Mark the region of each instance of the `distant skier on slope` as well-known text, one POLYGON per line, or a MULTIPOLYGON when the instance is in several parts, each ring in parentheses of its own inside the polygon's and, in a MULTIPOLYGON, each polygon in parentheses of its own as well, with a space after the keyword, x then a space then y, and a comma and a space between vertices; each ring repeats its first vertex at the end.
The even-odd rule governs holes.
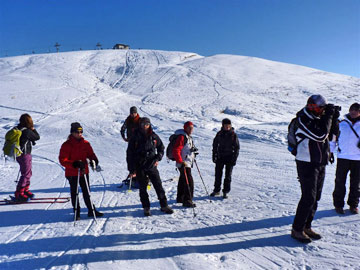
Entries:
POLYGON ((197 150, 193 142, 191 135, 193 131, 194 127, 193 123, 191 121, 187 121, 184 125, 184 129, 179 130, 175 132, 176 135, 180 135, 176 138, 175 144, 172 150, 172 155, 176 161, 176 166, 179 170, 180 174, 177 191, 177 203, 182 203, 184 207, 196 207, 196 203, 193 203, 194 183, 191 171, 195 157, 195 153, 197 150))
POLYGON ((222 120, 222 126, 221 130, 217 133, 213 141, 212 156, 212 161, 216 164, 215 171, 215 178, 214 189, 210 196, 215 196, 220 195, 221 186, 223 170, 225 165, 225 175, 223 187, 223 197, 226 198, 231 189, 231 180, 233 167, 235 166, 239 153, 239 149, 240 147, 238 138, 231 124, 231 120, 227 118, 222 120))
POLYGON ((307 104, 302 110, 297 113, 297 121, 298 128, 295 133, 298 141, 297 147, 296 162, 298 177, 301 187, 302 194, 300 199, 292 226, 291 236, 298 241, 305 243, 311 242, 311 239, 320 239, 321 235, 315 232, 311 226, 321 196, 325 175, 325 168, 328 163, 330 155, 329 142, 330 131, 339 116, 339 113, 333 104, 327 104, 325 98, 320 95, 313 95, 308 98, 307 104))
POLYGON ((21 115, 17 129, 22 131, 20 139, 20 149, 22 152, 21 156, 16 157, 17 162, 19 163, 20 167, 21 176, 18 182, 15 194, 15 199, 19 201, 25 201, 34 197, 34 194, 29 190, 30 184, 30 179, 32 175, 32 157, 31 153, 32 149, 32 145, 35 145, 35 141, 39 140, 40 136, 34 127, 32 117, 28 114, 21 115))
POLYGON ((157 194, 157 196, 160 202, 161 211, 171 215, 173 211, 168 205, 167 199, 165 194, 157 167, 164 154, 164 147, 160 138, 153 130, 149 119, 145 117, 140 119, 140 127, 134 131, 134 133, 129 142, 127 152, 130 177, 137 177, 139 184, 139 193, 145 216, 151 216, 149 196, 147 192, 148 181, 150 180, 157 194))
POLYGON ((76 220, 80 220, 80 205, 78 199, 76 204, 76 200, 78 185, 79 184, 82 190, 84 200, 88 210, 88 217, 94 217, 92 216, 100 217, 104 214, 96 210, 94 204, 92 207, 88 187, 90 192, 89 171, 87 159, 88 159, 97 166, 99 162, 90 144, 83 136, 83 129, 79 122, 75 122, 71 124, 70 136, 69 134, 67 141, 62 144, 59 155, 59 161, 61 165, 65 167, 65 175, 70 185, 71 197, 74 213, 76 213, 76 220), (80 178, 78 184, 78 172, 80 168, 80 178), (94 209, 94 212, 91 210, 94 209))
MULTIPOLYGON (((130 109, 130 114, 126 119, 123 124, 120 132, 122 137, 125 142, 129 142, 134 133, 135 130, 139 128, 140 116, 137 111, 137 108, 133 105, 130 109), (126 137, 125 134, 125 130, 126 132, 126 137)), ((136 186, 137 184, 136 178, 135 176, 132 180, 132 185, 136 186)), ((129 171, 129 163, 127 154, 126 153, 126 158, 128 169, 129 171)), ((129 179, 125 180, 127 185, 128 182, 129 184, 129 179)))

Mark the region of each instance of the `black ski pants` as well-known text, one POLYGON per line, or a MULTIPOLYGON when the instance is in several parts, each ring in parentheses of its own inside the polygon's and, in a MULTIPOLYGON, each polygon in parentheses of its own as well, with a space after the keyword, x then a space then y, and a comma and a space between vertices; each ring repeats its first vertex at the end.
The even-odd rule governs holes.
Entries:
POLYGON ((337 163, 335 183, 335 188, 333 194, 333 203, 335 207, 344 207, 344 200, 346 192, 346 181, 347 175, 350 170, 350 185, 348 199, 347 204, 351 207, 358 207, 359 203, 360 191, 360 160, 354 160, 342 159, 338 158, 337 163))
POLYGON ((191 168, 182 166, 180 169, 179 167, 180 175, 177 190, 177 202, 183 202, 181 203, 188 202, 192 202, 194 190, 194 183, 191 171, 191 168), (186 170, 186 175, 185 173, 186 170))
POLYGON ((165 194, 157 167, 154 167, 150 169, 145 171, 146 170, 139 169, 137 170, 136 177, 139 183, 139 191, 140 199, 143 208, 149 208, 150 206, 149 196, 147 190, 148 183, 148 179, 150 180, 155 190, 160 203, 160 207, 164 207, 168 205, 166 196, 165 194))
POLYGON ((233 165, 230 163, 226 163, 219 161, 217 163, 216 161, 215 172, 215 177, 214 192, 220 192, 222 179, 223 172, 224 166, 225 168, 225 175, 223 188, 223 192, 225 193, 229 193, 231 189, 231 185, 232 175, 233 165))
MULTIPOLYGON (((80 176, 79 183, 80 186, 82 191, 84 201, 88 209, 88 211, 92 211, 90 197, 86 184, 85 180, 86 181, 84 176, 80 176)), ((70 186, 71 198, 72 205, 74 210, 75 210, 76 197, 77 183, 77 176, 69 176, 71 177, 66 177, 69 182, 70 186)), ((87 176, 87 183, 90 191, 89 179, 89 175, 87 173, 86 178, 87 176)), ((80 210, 79 198, 77 204, 77 209, 80 210)))
POLYGON ((320 199, 325 177, 325 169, 326 165, 322 165, 310 162, 296 161, 298 176, 301 187, 301 191, 302 193, 300 201, 299 201, 295 217, 292 226, 294 230, 299 231, 303 231, 304 228, 310 228, 320 199))

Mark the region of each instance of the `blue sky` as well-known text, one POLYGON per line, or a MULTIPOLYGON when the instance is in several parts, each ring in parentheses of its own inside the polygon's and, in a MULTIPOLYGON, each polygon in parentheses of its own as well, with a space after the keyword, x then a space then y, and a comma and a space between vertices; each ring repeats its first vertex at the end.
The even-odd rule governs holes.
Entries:
POLYGON ((95 45, 99 42, 106 48, 110 48, 116 43, 130 44, 131 48, 186 51, 193 52, 206 56, 217 54, 233 54, 251 56, 312 67, 328 71, 360 77, 360 0, 201 0, 86 0, 0 0, 0 57, 25 54, 55 51, 54 43, 61 43, 60 51, 84 49, 95 49, 95 45))

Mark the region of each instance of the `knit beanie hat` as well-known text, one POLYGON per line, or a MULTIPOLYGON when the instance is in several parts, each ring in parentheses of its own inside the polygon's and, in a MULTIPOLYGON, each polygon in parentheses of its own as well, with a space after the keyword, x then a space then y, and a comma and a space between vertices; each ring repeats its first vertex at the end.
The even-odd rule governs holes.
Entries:
POLYGON ((81 123, 75 122, 73 123, 71 123, 71 128, 70 133, 76 132, 79 131, 83 131, 83 129, 81 125, 79 124, 81 123))
POLYGON ((135 113, 137 113, 137 108, 134 106, 133 105, 130 109, 130 114, 135 113))
POLYGON ((190 121, 188 121, 184 123, 184 129, 187 129, 187 127, 192 126, 194 126, 192 122, 190 121))
POLYGON ((222 120, 222 124, 223 126, 229 124, 231 125, 231 120, 227 118, 225 118, 222 120))

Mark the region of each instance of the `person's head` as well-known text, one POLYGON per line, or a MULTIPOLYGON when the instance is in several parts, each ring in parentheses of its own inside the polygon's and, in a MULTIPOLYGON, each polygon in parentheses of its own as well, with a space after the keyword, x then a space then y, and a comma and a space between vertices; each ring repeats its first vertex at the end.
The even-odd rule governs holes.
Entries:
POLYGON ((75 123, 71 123, 71 129, 70 131, 71 135, 77 139, 81 139, 83 136, 83 129, 79 122, 73 122, 75 123))
POLYGON ((184 123, 184 131, 189 135, 191 135, 192 131, 193 133, 194 126, 192 122, 190 121, 188 121, 184 123))
POLYGON ((222 121, 222 128, 227 131, 231 130, 232 127, 231 120, 227 118, 224 118, 222 121))
POLYGON ((30 115, 28 114, 22 114, 20 117, 19 121, 20 125, 20 126, 25 127, 29 129, 33 129, 33 121, 30 115))
POLYGON ((140 129, 146 132, 147 131, 150 129, 151 125, 150 119, 146 117, 142 117, 140 120, 140 129))
POLYGON ((313 95, 308 98, 308 99, 306 107, 308 110, 309 111, 315 115, 318 116, 322 115, 323 112, 327 103, 325 98, 323 96, 319 95, 313 95))
POLYGON ((137 108, 134 106, 133 105, 130 109, 130 115, 133 119, 134 118, 137 116, 137 108))
POLYGON ((360 117, 360 105, 359 103, 355 103, 351 105, 349 109, 349 114, 352 119, 356 119, 356 118, 360 117))

